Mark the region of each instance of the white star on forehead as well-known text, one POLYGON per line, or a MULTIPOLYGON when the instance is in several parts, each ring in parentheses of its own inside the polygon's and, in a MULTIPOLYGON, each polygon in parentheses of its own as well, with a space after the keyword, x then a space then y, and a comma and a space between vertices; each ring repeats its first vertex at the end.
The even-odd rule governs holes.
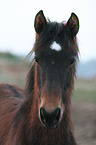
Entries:
POLYGON ((59 44, 55 41, 51 44, 50 48, 53 50, 57 51, 61 51, 62 49, 60 45, 61 44, 59 44))

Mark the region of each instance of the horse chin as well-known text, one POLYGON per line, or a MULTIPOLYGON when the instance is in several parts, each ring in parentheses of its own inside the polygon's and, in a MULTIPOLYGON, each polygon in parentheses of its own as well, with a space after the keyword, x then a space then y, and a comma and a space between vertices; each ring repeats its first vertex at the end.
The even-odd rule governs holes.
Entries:
POLYGON ((46 125, 45 125, 43 124, 42 126, 47 129, 55 129, 59 126, 57 125, 50 126, 46 125))
POLYGON ((52 129, 50 130, 58 128, 58 125, 53 125, 55 126, 46 126, 47 129, 52 129))
POLYGON ((47 123, 43 124, 40 120, 42 127, 43 127, 47 129, 54 129, 58 128, 59 124, 60 123, 54 124, 45 124, 47 123))

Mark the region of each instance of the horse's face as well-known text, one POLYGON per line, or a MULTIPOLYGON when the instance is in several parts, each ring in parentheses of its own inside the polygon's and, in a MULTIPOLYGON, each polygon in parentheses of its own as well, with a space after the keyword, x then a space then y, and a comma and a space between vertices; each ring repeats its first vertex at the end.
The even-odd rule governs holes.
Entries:
POLYGON ((69 92, 71 92, 73 79, 75 68, 75 59, 77 55, 77 51, 76 44, 74 38, 78 31, 77 27, 79 28, 78 22, 78 18, 73 14, 71 16, 69 20, 65 26, 64 24, 52 23, 48 24, 41 10, 37 15, 35 21, 35 29, 37 33, 36 49, 35 50, 35 59, 37 82, 39 90, 39 103, 38 107, 39 113, 39 118, 43 126, 51 128, 53 127, 57 127, 59 123, 62 119, 62 117, 64 114, 66 103, 69 102, 68 93, 69 92), (76 23, 76 24, 73 24, 73 20, 76 23), (43 36, 45 38, 42 40, 43 36))

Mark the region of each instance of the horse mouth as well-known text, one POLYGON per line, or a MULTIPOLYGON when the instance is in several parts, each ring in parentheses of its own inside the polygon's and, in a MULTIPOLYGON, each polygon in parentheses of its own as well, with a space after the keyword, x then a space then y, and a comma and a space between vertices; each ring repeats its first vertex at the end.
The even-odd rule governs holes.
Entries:
POLYGON ((46 123, 43 123, 40 121, 43 127, 49 129, 54 129, 58 127, 58 122, 54 122, 53 124, 48 123, 50 124, 46 123))

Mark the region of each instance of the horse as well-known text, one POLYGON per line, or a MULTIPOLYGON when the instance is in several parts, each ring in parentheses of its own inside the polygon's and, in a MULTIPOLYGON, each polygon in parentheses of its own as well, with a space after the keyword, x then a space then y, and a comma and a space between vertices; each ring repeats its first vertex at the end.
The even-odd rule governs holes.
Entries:
POLYGON ((0 83, 0 145, 60 145, 75 145, 77 144, 75 140, 73 126, 71 116, 71 96, 74 84, 74 80, 76 72, 76 65, 78 58, 78 54, 79 50, 78 48, 76 35, 77 35, 79 28, 79 19, 75 13, 71 13, 70 17, 66 23, 64 21, 60 23, 47 20, 42 10, 40 10, 35 17, 34 26, 36 33, 36 37, 34 46, 30 53, 32 55, 34 51, 34 57, 31 63, 30 69, 26 78, 26 84, 24 90, 14 85, 6 83, 0 83))

